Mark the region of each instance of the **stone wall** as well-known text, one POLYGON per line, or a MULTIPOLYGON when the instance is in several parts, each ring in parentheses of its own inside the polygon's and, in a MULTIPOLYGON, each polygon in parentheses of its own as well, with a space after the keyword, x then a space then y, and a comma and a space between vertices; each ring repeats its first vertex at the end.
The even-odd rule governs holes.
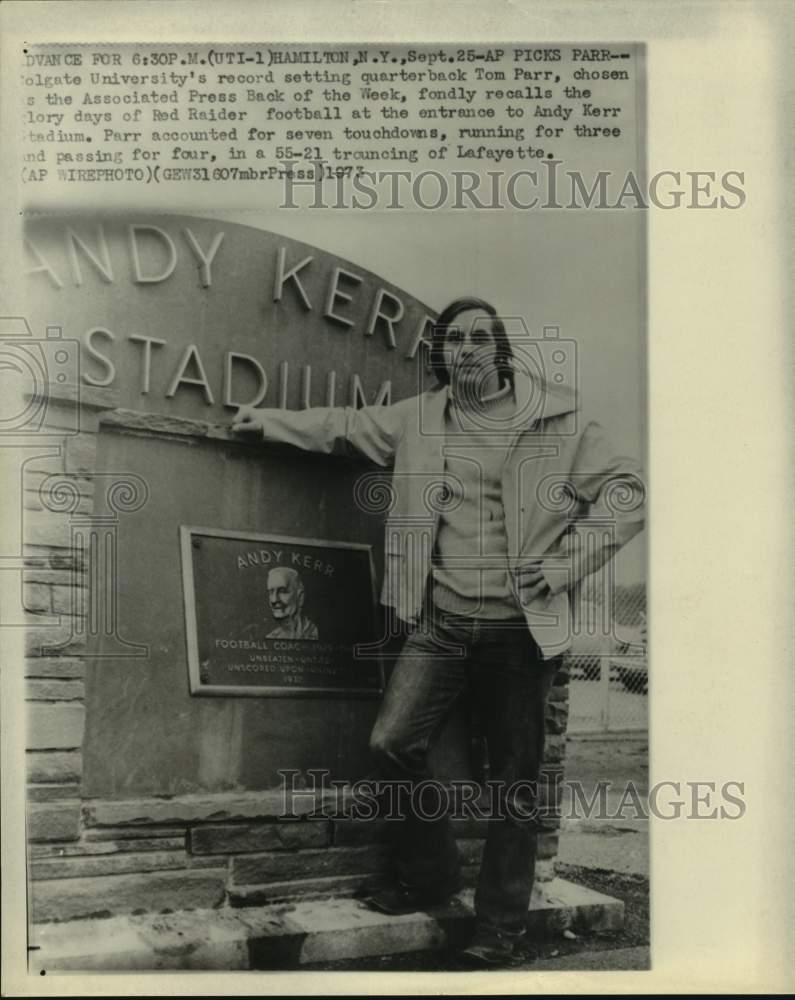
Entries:
POLYGON ((77 520, 89 519, 93 510, 96 443, 100 414, 114 405, 112 395, 102 390, 71 386, 51 386, 42 433, 37 441, 50 456, 30 458, 23 467, 22 497, 23 575, 23 604, 26 624, 25 663, 27 711, 27 809, 28 837, 34 851, 47 852, 46 843, 59 844, 54 853, 79 840, 81 833, 80 786, 82 771, 82 747, 85 721, 84 692, 86 621, 89 610, 88 568, 83 548, 75 545, 74 526, 77 520))
MULTIPOLYGON (((54 821, 39 837, 31 829, 30 874, 32 881, 33 918, 36 922, 147 911, 157 912, 224 906, 262 905, 298 896, 350 895, 365 881, 386 871, 385 822, 310 817, 314 807, 308 797, 302 799, 306 813, 285 821, 282 792, 233 794, 167 799, 103 801, 85 799, 69 812, 70 824, 59 828, 54 821)), ((467 883, 474 882, 484 843, 486 820, 453 820, 467 883)), ((558 834, 554 823, 538 837, 537 881, 539 889, 552 879, 558 834)), ((69 802, 49 806, 66 809, 69 802)))

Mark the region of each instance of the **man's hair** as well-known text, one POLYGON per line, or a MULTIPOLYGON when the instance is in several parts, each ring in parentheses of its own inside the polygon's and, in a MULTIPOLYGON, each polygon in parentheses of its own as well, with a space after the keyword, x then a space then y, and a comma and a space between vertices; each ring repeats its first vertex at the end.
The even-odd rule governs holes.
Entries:
POLYGON ((485 300, 473 297, 465 297, 454 300, 440 313, 433 326, 430 354, 430 364, 440 384, 447 384, 449 380, 444 351, 446 336, 456 317, 463 312, 474 310, 486 313, 491 319, 491 329, 495 344, 495 360, 500 388, 508 383, 513 387, 513 371, 512 364, 513 354, 503 321, 497 316, 497 310, 485 300))

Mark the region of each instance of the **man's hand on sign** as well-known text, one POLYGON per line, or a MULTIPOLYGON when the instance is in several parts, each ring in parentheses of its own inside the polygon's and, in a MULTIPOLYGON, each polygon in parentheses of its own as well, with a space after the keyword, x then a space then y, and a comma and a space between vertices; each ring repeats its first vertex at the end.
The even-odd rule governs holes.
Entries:
POLYGON ((253 432, 262 432, 263 428, 262 418, 258 411, 255 407, 248 405, 240 406, 231 426, 232 431, 253 432))
POLYGON ((525 606, 540 597, 548 597, 550 593, 550 586, 543 573, 540 560, 531 562, 519 567, 516 574, 521 602, 525 606))

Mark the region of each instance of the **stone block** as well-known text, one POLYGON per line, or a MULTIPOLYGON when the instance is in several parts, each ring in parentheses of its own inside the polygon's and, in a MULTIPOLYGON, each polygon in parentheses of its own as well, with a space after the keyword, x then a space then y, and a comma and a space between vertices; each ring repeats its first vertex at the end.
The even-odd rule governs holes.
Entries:
POLYGON ((40 679, 28 679, 26 683, 26 700, 31 701, 65 701, 80 700, 84 698, 85 688, 82 680, 40 679))
POLYGON ((29 583, 25 582, 23 586, 23 606, 27 611, 49 613, 52 611, 52 591, 49 585, 42 583, 29 583))
POLYGON ((68 569, 51 569, 48 562, 36 567, 23 570, 23 578, 26 583, 40 583, 57 586, 70 586, 75 584, 84 588, 88 583, 88 577, 86 573, 68 569))
POLYGON ((40 495, 36 492, 29 490, 23 490, 23 508, 26 510, 31 510, 40 511, 45 509, 42 503, 40 495))
POLYGON ((26 463, 23 470, 23 486, 26 491, 39 492, 45 479, 49 476, 59 474, 60 470, 57 467, 57 460, 50 459, 51 468, 48 471, 40 467, 38 461, 30 462, 26 463))
POLYGON ((529 932, 558 932, 571 927, 577 932, 613 931, 622 929, 624 922, 624 902, 582 886, 554 877, 536 884, 530 907, 527 924, 529 932))
POLYGON ((367 881, 376 877, 376 873, 357 873, 350 875, 341 875, 309 879, 303 879, 281 882, 272 882, 265 885, 244 886, 230 885, 228 890, 230 906, 235 907, 258 906, 288 901, 297 898, 314 898, 345 897, 352 896, 367 881))
POLYGON ((49 554, 49 565, 55 568, 71 569, 76 568, 81 570, 85 570, 86 562, 85 555, 83 551, 79 549, 71 549, 67 551, 51 551, 49 554))
POLYGON ((545 720, 545 725, 548 732, 554 734, 562 734, 566 732, 568 717, 568 703, 554 702, 547 705, 545 720))
POLYGON ((544 758, 544 763, 558 763, 563 761, 565 756, 565 737, 560 734, 550 734, 545 741, 544 758))
POLYGON ((357 846, 374 843, 383 842, 387 837, 389 829, 386 820, 358 820, 347 818, 332 821, 332 841, 335 846, 357 846))
POLYGON ((79 382, 54 383, 48 383, 49 398, 49 406, 56 410, 59 406, 67 412, 78 402, 80 406, 81 427, 84 421, 96 421, 100 420, 99 411, 115 408, 118 404, 119 393, 117 389, 92 386, 79 382))
POLYGON ((539 800, 546 802, 559 801, 565 786, 563 769, 561 764, 549 764, 544 766, 541 779, 539 782, 539 800))
POLYGON ((545 760, 541 766, 539 774, 539 792, 553 791, 563 783, 563 763, 550 760, 545 760))
POLYGON ((67 439, 66 449, 65 470, 69 473, 94 473, 96 463, 96 436, 92 434, 85 434, 81 433, 67 439))
POLYGON ((21 615, 18 619, 13 622, 14 626, 21 624, 25 626, 26 630, 31 629, 49 627, 55 630, 63 620, 61 617, 46 612, 38 611, 31 611, 23 608, 21 615))
POLYGON ((24 572, 31 570, 45 569, 49 567, 49 556, 50 550, 45 547, 40 547, 28 545, 23 545, 23 560, 24 572))
POLYGON ((23 521, 23 536, 25 544, 43 547, 70 548, 72 543, 71 526, 71 514, 43 510, 41 511, 26 511, 23 521))
POLYGON ((294 850, 304 848, 318 848, 328 845, 330 841, 329 821, 320 820, 292 821, 251 824, 204 825, 192 828, 188 834, 191 854, 236 854, 277 850, 294 850))
MULTIPOLYGON (((298 961, 300 965, 338 960, 353 952, 361 957, 382 954, 386 951, 393 954, 440 948, 446 944, 446 936, 439 921, 427 913, 415 913, 396 918, 363 909, 353 900, 341 899, 321 902, 299 901, 291 915, 291 924, 301 935, 298 961)), ((252 942, 252 952, 255 957, 258 953, 257 945, 264 946, 258 956, 262 958, 273 939, 262 936, 256 943, 252 942)))
POLYGON ((68 840, 75 840, 79 837, 80 815, 80 804, 78 799, 55 803, 29 803, 27 811, 27 818, 28 840, 32 842, 68 840))
POLYGON ((85 573, 85 557, 83 551, 59 546, 55 547, 37 544, 27 538, 23 543, 23 554, 24 572, 34 571, 42 571, 48 569, 68 571, 75 567, 85 573))
POLYGON ((23 470, 23 483, 25 489, 36 489, 47 476, 63 474, 63 451, 59 454, 47 456, 38 455, 25 462, 23 470))
POLYGON ((278 906, 245 911, 245 919, 251 930, 250 952, 252 967, 262 969, 289 969, 313 963, 334 961, 355 956, 361 958, 385 954, 391 955, 442 948, 449 944, 446 930, 461 922, 472 923, 472 910, 455 899, 449 907, 429 913, 418 912, 397 916, 388 916, 366 908, 359 901, 342 898, 329 900, 298 900, 282 918, 281 928, 265 922, 268 914, 279 914, 278 906))
POLYGON ((184 869, 188 867, 186 855, 184 849, 166 851, 116 852, 97 855, 69 856, 58 858, 40 858, 31 860, 29 867, 31 878, 35 880, 81 878, 104 875, 113 875, 137 872, 142 873, 167 870, 184 869))
POLYGON ((558 829, 560 818, 560 797, 554 787, 549 785, 549 791, 542 789, 538 797, 536 815, 539 832, 553 832, 558 829))
POLYGON ((154 916, 144 915, 110 917, 100 920, 85 920, 33 925, 36 948, 31 954, 30 973, 66 971, 120 972, 201 971, 215 970, 222 973, 250 969, 247 925, 236 912, 225 910, 199 910, 154 916))
POLYGON ((46 802, 80 798, 80 785, 76 783, 46 783, 44 784, 31 784, 27 786, 27 802, 46 802))
POLYGON ((79 781, 82 775, 82 755, 79 750, 62 752, 30 751, 26 752, 27 778, 28 782, 64 782, 79 781))
POLYGON ((71 583, 67 584, 59 584, 51 586, 51 596, 52 612, 70 615, 72 614, 85 615, 88 598, 88 592, 86 588, 71 583))
POLYGON ((370 845, 361 847, 335 847, 317 850, 312 849, 293 852, 273 852, 232 858, 232 883, 246 885, 285 881, 297 879, 382 871, 386 862, 386 849, 381 845, 370 845))
MULTIPOLYGON (((186 828, 177 826, 167 827, 149 826, 147 827, 105 827, 89 828, 84 831, 83 838, 86 843, 93 844, 108 842, 134 842, 140 840, 152 840, 153 843, 161 839, 180 838, 183 844, 185 840, 186 828)), ((138 849, 131 847, 125 849, 138 849)))
POLYGON ((539 833, 537 839, 537 861, 552 859, 556 857, 558 849, 559 835, 556 831, 539 833))
POLYGON ((139 411, 122 409, 103 415, 103 423, 109 426, 120 426, 125 428, 154 434, 185 435, 192 437, 210 437, 210 425, 203 421, 156 413, 143 413, 139 411))
MULTIPOLYGON (((95 495, 93 483, 89 480, 80 479, 80 477, 68 476, 67 478, 70 484, 74 484, 75 491, 69 503, 69 512, 74 515, 89 515, 93 513, 95 505, 95 495), (78 485, 86 482, 90 484, 88 488, 78 485)), ((43 490, 38 493, 38 499, 44 509, 57 510, 62 508, 62 497, 56 486, 56 491, 43 490)), ((30 491, 26 491, 26 496, 30 495, 30 491)))
POLYGON ((537 883, 541 883, 550 882, 555 876, 555 863, 554 858, 538 859, 535 868, 535 879, 537 883))
POLYGON ((29 750, 40 750, 51 749, 58 750, 79 748, 82 744, 84 728, 85 712, 83 705, 71 702, 28 702, 28 721, 27 746, 29 750))
POLYGON ((210 869, 170 871, 37 881, 31 884, 33 920, 38 923, 49 921, 59 921, 142 911, 157 913, 165 911, 171 912, 188 909, 207 909, 220 906, 224 900, 227 869, 223 867, 210 869))
MULTIPOLYGON (((63 492, 58 490, 57 485, 55 490, 48 489, 43 487, 36 489, 26 488, 23 492, 23 506, 25 510, 59 512, 63 512, 64 508, 63 492)), ((70 495, 67 505, 70 514, 91 514, 94 509, 94 502, 93 485, 90 494, 76 485, 80 481, 87 482, 76 477, 62 476, 59 481, 66 479, 71 484, 75 484, 74 496, 70 495)), ((46 477, 41 477, 43 483, 46 477)))
POLYGON ((63 616, 59 624, 57 619, 49 619, 53 624, 41 624, 33 620, 29 621, 25 630, 25 655, 29 657, 61 655, 65 657, 80 655, 85 650, 86 642, 85 633, 75 634, 73 619, 63 616))
POLYGON ((47 434, 62 432, 65 436, 70 433, 83 429, 78 406, 76 400, 66 401, 57 400, 50 393, 43 422, 47 434))
POLYGON ((53 467, 50 471, 30 468, 26 466, 24 476, 24 490, 38 495, 48 502, 55 504, 55 500, 49 500, 48 497, 58 497, 60 501, 64 494, 63 484, 68 484, 67 488, 79 497, 91 500, 95 494, 95 482, 92 476, 81 476, 67 473, 53 467))
POLYGON ((216 970, 224 973, 251 968, 248 943, 248 929, 239 927, 234 910, 214 910, 161 916, 154 925, 139 924, 140 932, 148 947, 149 961, 145 968, 149 970, 202 971, 216 970), (193 927, 186 926, 186 921, 192 917, 193 927))
POLYGON ((188 862, 184 853, 185 841, 184 835, 170 838, 163 837, 131 839, 112 841, 91 842, 82 837, 79 842, 36 844, 30 846, 30 856, 35 859, 74 858, 146 851, 181 851, 188 862))
MULTIPOLYGON (((187 795, 172 799, 89 800, 84 803, 84 818, 87 826, 113 826, 161 824, 166 825, 212 822, 217 823, 238 820, 275 819, 285 814, 285 796, 280 789, 239 793, 221 793, 213 795, 187 795)), ((315 810, 316 804, 310 795, 295 797, 293 809, 296 815, 307 815, 315 810)))
POLYGON ((25 676, 29 678, 43 678, 82 679, 85 674, 85 664, 83 660, 71 657, 30 657, 25 660, 25 676))

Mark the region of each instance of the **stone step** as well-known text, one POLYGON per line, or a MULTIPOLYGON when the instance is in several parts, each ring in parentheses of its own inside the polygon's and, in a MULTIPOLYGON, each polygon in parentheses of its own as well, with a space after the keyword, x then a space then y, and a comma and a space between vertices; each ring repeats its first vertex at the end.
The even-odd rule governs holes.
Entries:
MULTIPOLYGON (((228 886, 228 900, 233 907, 260 906, 291 901, 297 898, 314 898, 349 897, 355 895, 360 888, 368 883, 374 883, 384 878, 384 869, 349 874, 246 885, 238 885, 231 882, 228 886)), ((479 864, 469 865, 464 864, 462 868, 462 875, 465 886, 472 886, 476 884, 480 868, 479 864)))
POLYGON ((228 898, 231 906, 238 908, 242 907, 261 906, 290 901, 299 898, 310 898, 351 897, 365 883, 376 879, 380 873, 372 872, 330 876, 287 881, 277 881, 263 884, 247 885, 230 884, 228 888, 228 898))
MULTIPOLYGON (((31 931, 31 970, 35 972, 100 970, 110 972, 134 970, 195 969, 226 971, 295 969, 312 963, 442 948, 464 939, 473 920, 473 892, 467 888, 445 908, 393 917, 369 910, 361 901, 348 898, 313 899, 259 907, 208 909, 159 915, 131 916, 34 925, 31 931)), ((569 927, 579 930, 617 930, 623 926, 624 902, 558 879, 534 892, 527 920, 530 933, 559 931, 569 927)))
MULTIPOLYGON (((250 885, 237 885, 231 882, 228 886, 228 899, 232 907, 260 906, 290 901, 299 898, 315 898, 348 897, 355 895, 363 885, 375 882, 385 876, 383 868, 378 870, 351 874, 273 882, 250 885)), ((464 885, 471 887, 476 885, 480 869, 478 864, 463 864, 461 871, 464 885)))
POLYGON ((289 799, 279 788, 255 792, 226 793, 210 795, 191 794, 172 798, 159 798, 120 800, 85 799, 82 804, 84 824, 89 827, 114 827, 158 824, 166 826, 187 824, 261 820, 278 820, 285 822, 288 816, 298 818, 318 811, 326 803, 330 813, 334 807, 344 809, 349 797, 329 793, 325 795, 298 791, 289 799))
MULTIPOLYGON (((355 814, 356 799, 350 786, 336 790, 297 790, 288 797, 281 789, 213 794, 191 794, 170 798, 139 798, 126 800, 84 799, 82 803, 83 821, 88 828, 112 827, 116 828, 157 825, 166 826, 274 821, 283 823, 312 815, 317 822, 322 817, 338 824, 344 839, 346 832, 353 839, 381 839, 383 828, 379 823, 365 820, 351 821, 346 818, 355 814)), ((453 821, 460 837, 482 837, 490 807, 488 797, 471 804, 470 816, 453 821)), ((45 734, 40 737, 47 749, 57 749, 71 745, 72 733, 45 734)), ((539 782, 539 806, 560 796, 560 786, 551 780, 539 782)), ((561 769, 557 766, 545 766, 545 773, 553 774, 561 769)), ((67 709, 79 713, 81 707, 63 703, 67 709)), ((56 721, 63 722, 65 716, 61 715, 56 721)), ((42 712, 51 706, 42 705, 42 712)), ((75 726, 81 721, 75 716, 75 726)))

